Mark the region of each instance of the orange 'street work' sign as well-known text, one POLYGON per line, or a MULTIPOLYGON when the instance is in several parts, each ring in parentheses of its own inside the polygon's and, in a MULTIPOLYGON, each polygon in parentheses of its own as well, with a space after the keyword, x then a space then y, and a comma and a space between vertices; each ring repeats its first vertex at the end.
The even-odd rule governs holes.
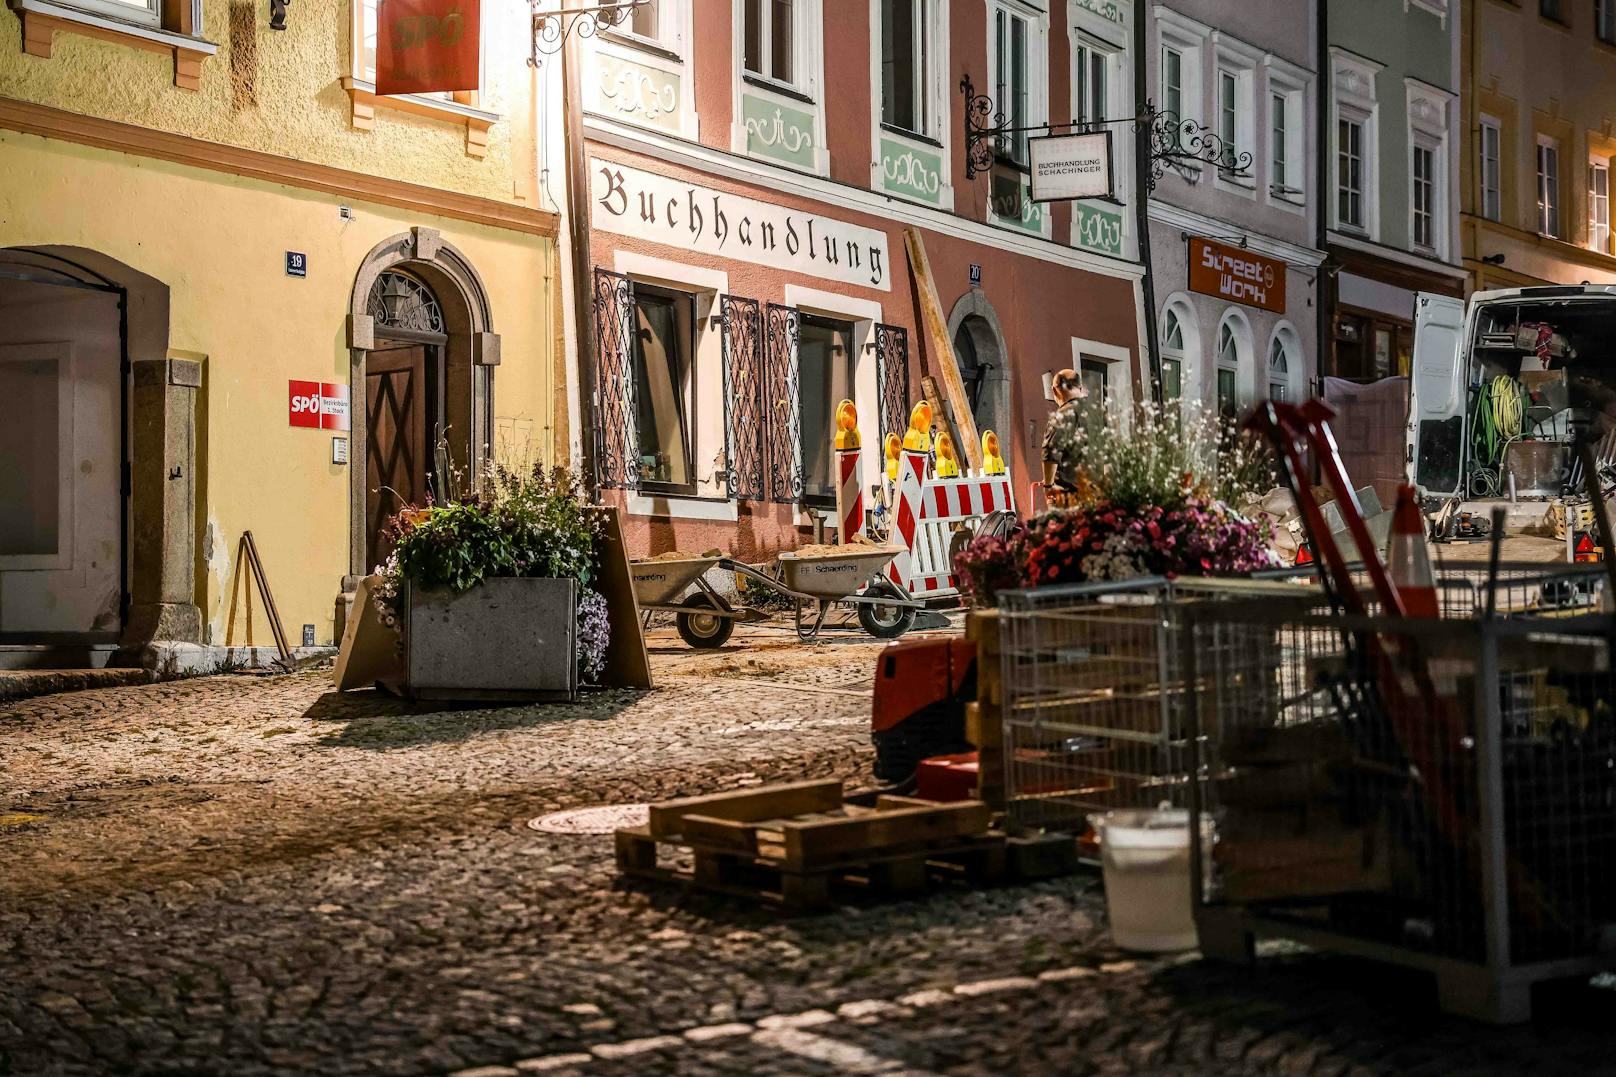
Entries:
POLYGON ((1286 262, 1234 246, 1198 237, 1189 237, 1189 290, 1283 314, 1286 309, 1286 262))
POLYGON ((378 0, 376 56, 376 92, 380 95, 476 90, 479 82, 480 17, 479 0, 378 0))

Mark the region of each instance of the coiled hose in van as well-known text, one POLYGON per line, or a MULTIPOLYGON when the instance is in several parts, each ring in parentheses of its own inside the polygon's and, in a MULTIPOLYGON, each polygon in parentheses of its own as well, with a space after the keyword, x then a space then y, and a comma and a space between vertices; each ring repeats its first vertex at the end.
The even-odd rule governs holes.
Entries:
POLYGON ((1472 421, 1472 457, 1476 464, 1469 481, 1470 495, 1478 497, 1497 497, 1503 494, 1503 463, 1509 444, 1522 436, 1525 396, 1519 382, 1507 375, 1499 375, 1478 389, 1472 421))

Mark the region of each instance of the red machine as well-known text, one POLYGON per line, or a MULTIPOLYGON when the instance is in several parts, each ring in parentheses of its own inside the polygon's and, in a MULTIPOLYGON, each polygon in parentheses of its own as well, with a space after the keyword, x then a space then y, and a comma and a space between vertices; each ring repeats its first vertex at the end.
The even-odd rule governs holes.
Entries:
POLYGON ((976 698, 976 644, 960 638, 916 640, 889 644, 877 659, 872 718, 872 739, 876 752, 875 775, 881 780, 900 784, 913 778, 921 759, 968 752, 973 748, 965 739, 964 704, 976 698))

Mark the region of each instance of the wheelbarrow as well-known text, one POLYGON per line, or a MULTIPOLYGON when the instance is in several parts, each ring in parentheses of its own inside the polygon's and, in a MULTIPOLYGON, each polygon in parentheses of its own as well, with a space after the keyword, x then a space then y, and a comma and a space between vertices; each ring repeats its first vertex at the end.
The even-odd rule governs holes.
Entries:
POLYGON ((693 648, 720 648, 730 637, 737 621, 765 620, 766 614, 758 610, 733 607, 705 581, 706 573, 714 566, 731 560, 712 555, 687 559, 647 560, 631 562, 631 574, 638 606, 647 620, 651 612, 673 612, 676 616, 676 627, 682 639, 693 648), (693 585, 697 588, 685 597, 685 591, 693 585))
POLYGON ((909 631, 924 606, 881 572, 901 550, 888 547, 849 546, 846 553, 811 554, 781 553, 765 570, 725 556, 631 563, 636 596, 642 611, 675 612, 679 635, 693 648, 717 648, 728 640, 737 621, 750 622, 765 619, 765 612, 747 607, 735 608, 707 583, 704 575, 715 566, 778 592, 793 600, 794 628, 804 643, 816 639, 831 608, 840 603, 855 605, 861 627, 875 638, 894 639, 909 631), (680 596, 693 584, 696 589, 681 600, 680 596))

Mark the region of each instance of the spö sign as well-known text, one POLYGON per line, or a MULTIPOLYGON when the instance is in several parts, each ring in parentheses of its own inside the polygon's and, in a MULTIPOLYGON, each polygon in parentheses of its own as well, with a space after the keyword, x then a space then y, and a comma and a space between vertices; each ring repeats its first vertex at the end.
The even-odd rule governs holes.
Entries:
POLYGON ((479 86, 480 13, 478 0, 379 0, 376 46, 376 92, 381 95, 478 90, 479 86))
POLYGON ((344 431, 349 430, 349 391, 347 386, 339 383, 324 383, 312 381, 289 380, 289 426, 344 431))

